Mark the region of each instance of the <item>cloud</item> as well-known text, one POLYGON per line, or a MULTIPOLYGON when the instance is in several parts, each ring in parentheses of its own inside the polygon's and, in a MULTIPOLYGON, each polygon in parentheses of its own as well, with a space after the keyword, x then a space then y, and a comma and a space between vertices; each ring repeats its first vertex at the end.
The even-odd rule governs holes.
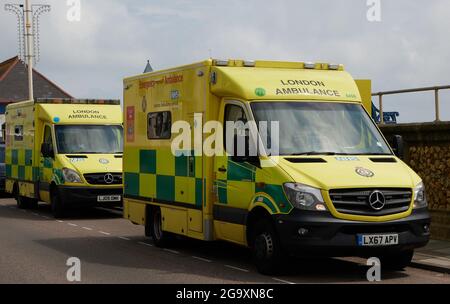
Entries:
MULTIPOLYGON (((81 22, 70 22, 66 20, 67 6, 65 1, 48 0, 44 1, 52 5, 52 12, 41 17, 41 61, 37 68, 77 97, 104 98, 121 98, 123 77, 140 73, 144 69, 147 59, 151 59, 152 66, 157 69, 189 63, 209 57, 259 59, 319 61, 344 63, 346 67, 356 78, 372 78, 375 91, 443 84, 449 83, 450 55, 450 40, 446 38, 450 22, 450 2, 443 0, 432 0, 425 2, 403 0, 395 1, 382 0, 382 22, 369 23, 366 18, 367 7, 365 1, 356 0, 340 1, 325 0, 311 1, 279 1, 233 0, 229 1, 183 0, 166 1, 124 0, 81 0, 82 8, 81 22)), ((403 121, 433 119, 432 94, 414 94, 401 97, 389 97, 386 102, 387 110, 399 110, 403 121)), ((17 52, 14 15, 0 11, 0 59, 11 57, 17 52)), ((449 102, 443 101, 443 113, 450 113, 449 102)))

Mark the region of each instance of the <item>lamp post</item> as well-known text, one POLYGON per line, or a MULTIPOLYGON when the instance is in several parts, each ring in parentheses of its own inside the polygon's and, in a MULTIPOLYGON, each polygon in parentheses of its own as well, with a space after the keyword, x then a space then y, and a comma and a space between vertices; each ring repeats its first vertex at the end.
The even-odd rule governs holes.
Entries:
POLYGON ((18 29, 19 57, 27 63, 28 71, 29 100, 34 100, 33 73, 33 63, 36 64, 39 60, 39 19, 40 15, 46 12, 49 12, 51 8, 50 5, 30 5, 30 0, 25 0, 25 5, 21 4, 5 4, 5 10, 16 14, 18 22, 18 29))

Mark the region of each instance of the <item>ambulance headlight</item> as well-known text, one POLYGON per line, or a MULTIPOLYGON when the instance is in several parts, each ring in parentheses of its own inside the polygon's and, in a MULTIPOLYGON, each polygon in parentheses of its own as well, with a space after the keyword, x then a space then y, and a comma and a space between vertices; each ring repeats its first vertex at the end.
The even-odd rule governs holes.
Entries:
POLYGON ((286 195, 288 199, 295 208, 303 210, 318 211, 328 211, 326 206, 320 189, 315 188, 301 184, 295 183, 285 183, 284 186, 284 190, 286 195))
POLYGON ((428 204, 426 198, 425 185, 424 187, 423 181, 416 186, 416 187, 414 191, 414 209, 419 209, 428 207, 428 204))
POLYGON ((65 182, 70 183, 82 183, 80 175, 75 171, 71 169, 66 168, 62 168, 64 169, 62 170, 65 181, 65 182))

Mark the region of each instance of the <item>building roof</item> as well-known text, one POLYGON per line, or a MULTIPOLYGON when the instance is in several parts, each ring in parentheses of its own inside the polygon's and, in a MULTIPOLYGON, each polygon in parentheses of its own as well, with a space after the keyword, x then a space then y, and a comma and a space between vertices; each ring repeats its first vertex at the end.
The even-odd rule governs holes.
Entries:
POLYGON ((0 81, 2 81, 16 64, 20 61, 18 56, 11 58, 1 63, 0 64, 0 81))
MULTIPOLYGON (((22 101, 28 99, 28 82, 27 65, 16 56, 0 63, 0 104, 22 101)), ((34 94, 36 98, 75 98, 68 93, 46 77, 33 68, 33 78, 34 94)))

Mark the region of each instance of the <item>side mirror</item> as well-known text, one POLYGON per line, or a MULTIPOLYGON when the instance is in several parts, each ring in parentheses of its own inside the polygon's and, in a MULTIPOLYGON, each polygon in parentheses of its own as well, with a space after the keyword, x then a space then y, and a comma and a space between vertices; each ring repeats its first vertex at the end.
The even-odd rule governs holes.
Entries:
POLYGON ((404 144, 403 137, 400 135, 394 135, 393 140, 393 144, 392 149, 393 149, 396 156, 402 159, 404 158, 404 144))
POLYGON ((41 146, 41 153, 44 158, 54 158, 54 153, 53 149, 52 144, 48 143, 43 143, 41 146))

